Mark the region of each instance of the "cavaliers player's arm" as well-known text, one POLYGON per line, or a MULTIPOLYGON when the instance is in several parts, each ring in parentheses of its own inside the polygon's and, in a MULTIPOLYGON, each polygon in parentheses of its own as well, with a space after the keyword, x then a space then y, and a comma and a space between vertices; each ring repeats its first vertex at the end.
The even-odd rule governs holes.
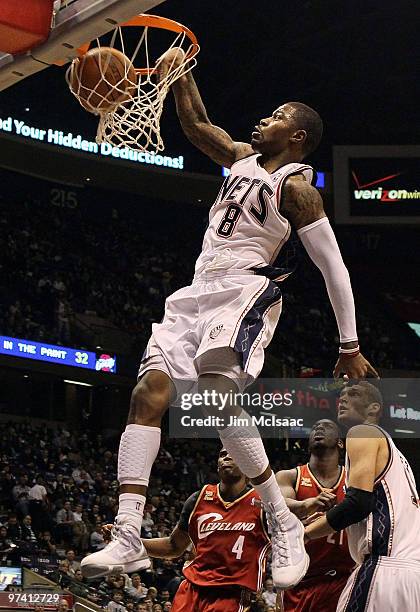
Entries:
POLYGON ((199 496, 200 492, 196 492, 187 499, 183 507, 178 523, 172 532, 168 537, 147 539, 142 539, 144 545, 149 556, 153 558, 179 558, 191 544, 191 540, 188 534, 188 525, 190 517, 199 496))
POLYGON ((343 373, 352 378, 362 378, 369 374, 378 377, 377 372, 358 350, 358 344, 354 300, 348 271, 343 261, 335 236, 324 211, 322 198, 318 191, 305 180, 302 175, 288 177, 283 190, 281 205, 281 212, 296 230, 302 243, 313 262, 320 270, 324 278, 329 298, 335 314, 340 336, 340 346, 345 352, 340 354, 334 370, 335 378, 343 373))
POLYGON ((297 501, 295 488, 297 475, 297 470, 295 468, 290 470, 284 470, 277 472, 276 479, 288 507, 292 513, 296 515, 300 519, 304 519, 316 512, 322 512, 330 508, 336 498, 336 496, 328 492, 321 492, 318 496, 297 501))
MULTIPOLYGON (((346 448, 349 460, 350 470, 348 477, 348 486, 344 500, 326 513, 327 514, 305 528, 306 538, 310 540, 322 537, 334 532, 340 531, 351 525, 363 520, 373 511, 374 498, 373 489, 376 476, 378 455, 381 448, 386 441, 382 433, 371 426, 357 425, 349 430, 347 437, 346 448)), ((379 473, 384 466, 380 466, 379 473)))
MULTIPOLYGON (((223 166, 230 168, 234 162, 253 154, 254 152, 250 144, 235 141, 222 129, 212 124, 208 117, 207 113, 191 71, 180 77, 172 86, 175 99, 177 112, 183 130, 189 141, 215 162, 223 166)), ((164 54, 159 71, 164 74, 168 69, 172 69, 178 65, 184 54, 183 50, 175 47, 164 54)))

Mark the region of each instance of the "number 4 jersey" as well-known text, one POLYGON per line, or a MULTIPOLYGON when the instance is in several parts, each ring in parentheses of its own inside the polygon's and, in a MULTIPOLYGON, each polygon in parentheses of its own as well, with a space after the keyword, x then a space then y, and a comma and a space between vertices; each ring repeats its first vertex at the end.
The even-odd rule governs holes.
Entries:
POLYGON ((270 541, 265 528, 261 500, 257 492, 252 488, 248 488, 236 499, 230 502, 224 501, 220 494, 219 485, 206 485, 200 492, 191 496, 185 504, 179 524, 180 529, 188 532, 194 547, 195 558, 184 566, 183 573, 188 580, 198 586, 239 586, 255 592, 261 589, 265 570, 266 555, 270 547, 270 541))
POLYGON ((277 265, 276 260, 282 248, 289 239, 291 232, 290 224, 280 211, 282 188, 287 178, 293 175, 301 174, 307 182, 314 182, 315 174, 310 166, 298 163, 292 163, 282 166, 270 174, 259 163, 260 155, 256 154, 238 161, 231 167, 231 173, 225 180, 209 213, 209 224, 203 240, 202 251, 196 263, 196 274, 215 269, 249 269, 260 268, 259 272, 274 280, 280 280, 286 269, 283 261, 281 270, 276 270, 277 265))

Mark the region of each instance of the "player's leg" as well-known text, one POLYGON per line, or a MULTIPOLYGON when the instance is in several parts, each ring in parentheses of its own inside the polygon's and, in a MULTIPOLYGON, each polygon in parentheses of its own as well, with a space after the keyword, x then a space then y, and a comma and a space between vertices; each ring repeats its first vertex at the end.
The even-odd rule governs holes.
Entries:
POLYGON ((346 612, 355 611, 372 612, 416 610, 420 610, 420 564, 414 561, 389 557, 368 557, 351 575, 337 605, 337 612, 346 612))
MULTIPOLYGON (((205 322, 194 364, 200 377, 199 383, 203 390, 215 390, 220 393, 241 390, 257 378, 263 366, 265 349, 271 340, 280 317, 282 304, 280 288, 275 284, 262 276, 239 276, 216 279, 208 284, 208 288, 198 297, 201 315, 205 322)), ((288 588, 299 582, 306 573, 310 561, 304 546, 304 532, 302 524, 288 509, 270 466, 258 429, 234 425, 226 426, 219 432, 222 442, 242 472, 248 476, 264 502, 272 537, 273 559, 273 580, 278 588, 288 588)), ((247 415, 240 406, 233 405, 224 410, 227 417, 234 415, 246 419, 247 415)), ((214 413, 220 415, 217 405, 214 413)))
MULTIPOLYGON (((306 573, 309 561, 303 542, 303 525, 289 510, 278 486, 257 427, 234 424, 229 425, 232 416, 248 421, 248 415, 240 406, 228 402, 222 410, 217 398, 212 406, 206 406, 206 412, 215 416, 223 414, 225 427, 219 429, 220 440, 242 472, 248 476, 261 497, 265 507, 271 534, 273 560, 272 569, 273 580, 277 587, 287 588, 299 582, 306 573)), ((202 355, 197 361, 199 372, 199 392, 203 394, 207 392, 207 397, 224 398, 231 398, 237 393, 244 380, 244 374, 241 370, 237 353, 229 348, 212 350, 202 355), (211 391, 217 391, 214 396, 211 391)))
POLYGON ((284 612, 317 612, 321 610, 324 612, 336 612, 338 602, 342 592, 346 585, 347 581, 347 576, 332 580, 320 578, 319 583, 312 580, 310 586, 303 586, 299 585, 294 589, 284 591, 284 612))
POLYGON ((197 313, 193 287, 184 287, 167 298, 165 306, 165 316, 162 323, 152 325, 152 334, 140 366, 138 383, 132 392, 129 415, 126 428, 121 438, 118 461, 118 478, 120 486, 119 509, 111 543, 102 550, 87 556, 81 563, 83 574, 89 577, 105 575, 117 571, 128 573, 149 567, 150 563, 140 537, 141 527, 146 491, 152 466, 159 450, 161 433, 160 428, 161 420, 171 401, 176 396, 175 382, 183 379, 189 381, 196 379, 196 373, 189 355, 196 350, 193 334, 189 330, 195 329, 197 313))
POLYGON ((121 437, 118 460, 118 478, 120 485, 119 508, 113 532, 113 540, 102 550, 87 556, 81 563, 83 573, 87 577, 97 577, 116 572, 133 572, 150 567, 150 562, 140 537, 143 512, 151 469, 159 450, 161 434, 161 420, 169 405, 174 392, 174 386, 167 374, 158 370, 150 370, 145 373, 132 392, 129 415, 126 428, 121 437))
POLYGON ((193 611, 200 612, 199 591, 198 587, 185 579, 180 584, 172 603, 171 612, 189 612, 193 611))
POLYGON ((174 599, 171 610, 173 612, 244 612, 250 609, 251 599, 251 591, 237 587, 224 587, 220 585, 216 587, 209 586, 205 587, 198 587, 185 579, 180 585, 174 599))

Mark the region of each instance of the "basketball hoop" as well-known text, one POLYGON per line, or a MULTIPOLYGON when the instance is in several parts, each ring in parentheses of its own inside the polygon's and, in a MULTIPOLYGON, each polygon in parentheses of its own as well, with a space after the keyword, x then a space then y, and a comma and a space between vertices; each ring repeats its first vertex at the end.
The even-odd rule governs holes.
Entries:
MULTIPOLYGON (((98 111, 99 121, 96 140, 98 144, 106 143, 119 148, 127 148, 137 151, 159 152, 165 148, 160 133, 160 121, 164 101, 171 85, 179 78, 191 70, 196 64, 196 56, 199 50, 198 42, 193 32, 181 24, 168 18, 146 14, 141 14, 118 26, 111 33, 111 39, 107 41, 96 39, 97 48, 110 47, 121 51, 131 60, 129 65, 134 66, 137 82, 128 76, 128 67, 123 79, 130 84, 129 90, 131 94, 109 111, 98 111), (164 52, 176 47, 182 48, 185 54, 180 64, 175 66, 175 56, 165 76, 159 78, 158 74, 164 52), (172 40, 168 47, 168 42, 162 44, 157 37, 151 37, 150 32, 157 29, 168 32, 172 40), (142 32, 136 33, 136 28, 141 28, 142 32), (153 62, 152 57, 159 59, 153 62)), ((81 102, 77 89, 72 86, 74 60, 66 73, 66 79, 72 93, 81 102)), ((91 48, 91 44, 87 44, 79 50, 81 57, 91 48)), ((101 70, 102 80, 111 86, 105 75, 101 70)), ((91 90, 92 94, 97 95, 97 91, 91 90)))

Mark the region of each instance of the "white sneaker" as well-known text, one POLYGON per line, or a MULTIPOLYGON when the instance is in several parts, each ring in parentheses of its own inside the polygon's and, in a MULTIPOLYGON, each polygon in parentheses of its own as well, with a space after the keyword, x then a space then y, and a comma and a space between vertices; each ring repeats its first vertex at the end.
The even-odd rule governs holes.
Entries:
POLYGON ((302 580, 306 573, 309 565, 309 557, 305 550, 304 541, 304 528, 300 520, 293 513, 277 513, 274 508, 273 504, 267 504, 266 511, 267 521, 271 537, 272 549, 272 577, 274 585, 278 588, 285 589, 293 587, 302 580))
POLYGON ((138 528, 130 523, 126 523, 116 522, 111 532, 112 541, 103 549, 87 556, 81 561, 81 568, 83 576, 87 578, 96 578, 115 573, 130 573, 149 568, 151 563, 144 546, 141 540, 138 528))

